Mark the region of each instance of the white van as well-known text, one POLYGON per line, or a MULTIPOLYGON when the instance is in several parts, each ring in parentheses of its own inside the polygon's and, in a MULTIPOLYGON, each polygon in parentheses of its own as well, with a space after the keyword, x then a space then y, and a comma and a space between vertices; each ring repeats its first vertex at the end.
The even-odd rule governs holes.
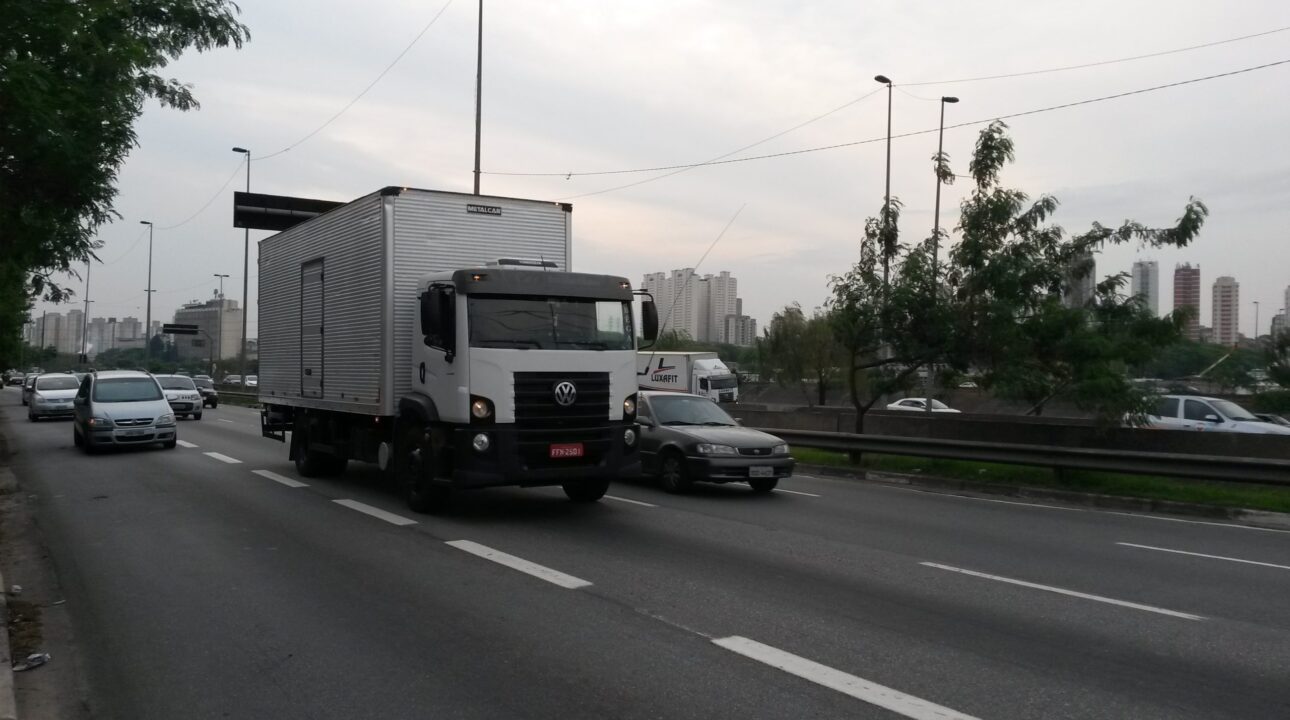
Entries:
POLYGON ((1195 431, 1290 435, 1290 427, 1284 427, 1262 421, 1238 405, 1226 400, 1211 397, 1176 395, 1166 395, 1159 398, 1153 412, 1148 414, 1148 427, 1159 429, 1181 429, 1195 431))

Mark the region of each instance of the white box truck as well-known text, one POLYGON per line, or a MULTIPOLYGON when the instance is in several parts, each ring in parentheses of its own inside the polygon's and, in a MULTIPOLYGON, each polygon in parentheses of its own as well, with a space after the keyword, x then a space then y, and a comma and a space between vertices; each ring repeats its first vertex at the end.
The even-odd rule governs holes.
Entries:
MULTIPOLYGON (((290 433, 289 456, 304 477, 342 473, 350 459, 376 463, 403 488, 414 511, 431 512, 446 508, 453 491, 466 488, 560 485, 573 501, 598 501, 613 478, 638 473, 635 355, 637 351, 630 282, 621 277, 570 272, 571 210, 568 204, 391 187, 369 194, 262 240, 259 245, 259 390, 263 435, 284 442, 290 433)), ((652 339, 658 326, 653 302, 642 304, 644 336, 652 339)))
POLYGON ((707 397, 717 402, 738 402, 738 384, 736 376, 719 358, 716 352, 654 352, 646 351, 638 353, 638 384, 640 389, 691 393, 707 397))

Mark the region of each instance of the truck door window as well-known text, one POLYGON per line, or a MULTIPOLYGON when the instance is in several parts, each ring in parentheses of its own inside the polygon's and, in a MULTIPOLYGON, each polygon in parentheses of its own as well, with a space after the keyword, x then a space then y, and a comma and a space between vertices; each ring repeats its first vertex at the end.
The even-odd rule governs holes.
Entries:
POLYGON ((699 385, 701 390, 705 390, 705 391, 709 389, 709 382, 707 378, 700 378, 699 385))
POLYGON ((422 331, 425 337, 425 345, 451 352, 455 351, 455 296, 449 287, 431 287, 422 297, 421 311, 422 315, 422 331))

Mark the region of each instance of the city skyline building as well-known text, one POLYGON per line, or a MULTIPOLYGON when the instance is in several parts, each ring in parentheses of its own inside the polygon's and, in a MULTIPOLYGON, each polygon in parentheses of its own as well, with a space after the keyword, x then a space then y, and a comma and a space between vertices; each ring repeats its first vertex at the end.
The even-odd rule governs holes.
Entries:
POLYGON ((690 267, 664 272, 644 274, 642 288, 654 297, 659 316, 661 332, 685 332, 693 341, 715 343, 750 344, 756 333, 756 321, 742 314, 742 302, 738 295, 738 280, 728 271, 700 276, 690 267))
POLYGON ((1185 324, 1183 334, 1186 339, 1193 341, 1200 341, 1201 337, 1200 328, 1200 289, 1201 269, 1199 265, 1193 266, 1188 263, 1177 264, 1174 273, 1173 296, 1173 310, 1177 311, 1189 307, 1192 311, 1185 324))
POLYGON ((1240 302, 1239 284, 1232 276, 1220 276, 1214 282, 1212 288, 1212 341, 1217 344, 1230 347, 1236 345, 1240 337, 1239 328, 1240 302))
POLYGON ((1142 298, 1154 317, 1160 317, 1159 298, 1159 269, 1158 262, 1153 260, 1140 260, 1134 262, 1132 268, 1130 290, 1132 296, 1142 298))

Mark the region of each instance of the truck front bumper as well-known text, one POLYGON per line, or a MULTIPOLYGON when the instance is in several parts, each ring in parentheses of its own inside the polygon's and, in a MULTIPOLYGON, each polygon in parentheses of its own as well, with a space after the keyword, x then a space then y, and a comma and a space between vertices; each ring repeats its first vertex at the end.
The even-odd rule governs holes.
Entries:
POLYGON ((550 429, 538 430, 521 429, 511 425, 500 425, 455 428, 452 433, 453 461, 452 487, 477 488, 504 486, 526 487, 560 485, 570 481, 606 478, 612 480, 639 476, 641 470, 638 449, 640 435, 638 426, 633 423, 614 423, 607 426, 591 429, 563 430, 550 429), (583 453, 580 457, 551 458, 551 445, 580 445, 583 453), (489 447, 483 452, 475 450, 473 443, 477 434, 487 434, 489 447), (624 437, 630 429, 634 441, 629 445, 624 437))

